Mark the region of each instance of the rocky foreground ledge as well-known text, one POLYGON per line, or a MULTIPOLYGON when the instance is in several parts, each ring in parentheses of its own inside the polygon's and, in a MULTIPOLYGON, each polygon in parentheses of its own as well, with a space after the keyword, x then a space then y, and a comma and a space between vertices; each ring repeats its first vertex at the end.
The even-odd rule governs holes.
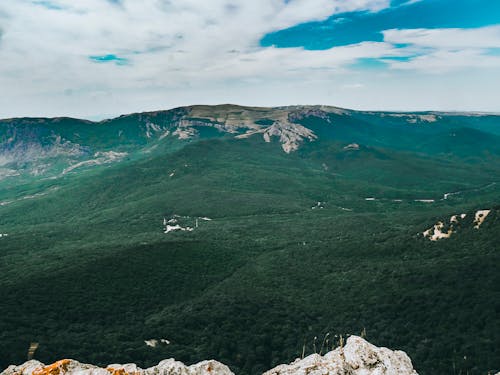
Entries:
MULTIPOLYGON (((410 359, 404 351, 393 351, 389 349, 372 345, 360 337, 352 336, 347 339, 346 345, 329 352, 323 356, 314 354, 302 359, 297 359, 293 363, 280 365, 264 373, 263 375, 412 375, 418 375, 412 366, 410 359)), ((213 360, 205 361, 189 366, 172 359, 163 360, 157 365, 143 370, 134 364, 113 364, 103 368, 88 364, 83 364, 74 360, 64 359, 47 366, 37 360, 30 360, 19 366, 12 365, 5 370, 0 375, 235 375, 226 365, 213 360)))

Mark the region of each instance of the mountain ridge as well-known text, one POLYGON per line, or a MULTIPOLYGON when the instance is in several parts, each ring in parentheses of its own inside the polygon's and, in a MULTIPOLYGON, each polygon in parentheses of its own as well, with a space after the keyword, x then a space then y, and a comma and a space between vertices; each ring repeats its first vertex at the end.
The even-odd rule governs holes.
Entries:
POLYGON ((151 115, 132 114, 97 125, 67 119, 0 122, 0 214, 0 317, 0 366, 22 362, 29 342, 41 343, 36 357, 48 364, 60 358, 77 358, 88 363, 134 362, 145 368, 171 356, 188 364, 214 357, 242 374, 255 374, 298 357, 305 346, 309 353, 328 332, 355 333, 366 329, 375 344, 401 348, 410 355, 421 374, 450 373, 452 362, 461 373, 480 374, 499 369, 498 340, 490 328, 498 322, 497 303, 500 164, 499 117, 432 117, 414 114, 327 113, 316 108, 263 110, 204 106, 187 115, 185 108, 151 115), (304 140, 296 150, 286 154, 275 130, 309 129, 317 138, 304 140), (152 348, 144 343, 151 338, 164 338, 171 343, 152 348), (492 210, 476 230, 474 220, 480 210, 492 210), (189 135, 190 126, 198 133, 189 135))
POLYGON ((136 112, 125 113, 114 116, 104 118, 100 120, 93 120, 82 117, 65 115, 61 116, 19 116, 0 118, 0 121, 4 121, 24 119, 45 119, 62 120, 66 119, 83 121, 96 124, 128 116, 144 114, 154 114, 161 113, 183 109, 203 107, 223 108, 263 110, 278 109, 304 109, 308 108, 323 109, 354 112, 359 113, 384 114, 388 113, 395 114, 437 114, 447 116, 500 116, 500 112, 470 111, 462 111, 458 110, 454 111, 443 110, 443 111, 430 109, 414 111, 410 110, 385 110, 355 109, 323 104, 297 104, 278 106, 254 106, 242 105, 231 103, 223 103, 219 104, 196 104, 180 106, 164 109, 149 110, 136 112))

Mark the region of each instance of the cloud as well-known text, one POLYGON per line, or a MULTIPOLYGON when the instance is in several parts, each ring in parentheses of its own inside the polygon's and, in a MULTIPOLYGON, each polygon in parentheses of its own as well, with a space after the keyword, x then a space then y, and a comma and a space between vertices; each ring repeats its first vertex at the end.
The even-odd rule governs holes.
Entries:
POLYGON ((358 11, 366 11, 377 12, 390 6, 390 0, 352 0, 348 1, 316 0, 295 0, 290 2, 277 13, 273 25, 273 29, 281 29, 306 22, 317 21, 323 20, 334 14, 344 13, 358 11))
MULTIPOLYGON (((493 48, 498 29, 492 28, 473 35, 456 29, 385 30, 383 42, 364 42, 317 51, 294 48, 262 47, 259 42, 265 34, 304 22, 323 20, 334 14, 357 11, 377 12, 390 6, 390 0, 237 0, 233 1, 165 0, 57 0, 43 1, 17 0, 0 2, 0 21, 3 32, 0 47, 0 88, 9 95, 0 95, 0 117, 19 115, 56 115, 93 116, 97 113, 120 113, 212 101, 241 101, 253 95, 247 102, 267 99, 269 105, 314 100, 326 102, 330 88, 365 81, 355 64, 358 60, 394 58, 386 63, 395 70, 446 68, 446 61, 457 64, 460 59, 473 65, 473 59, 484 54, 483 48, 493 48), (340 82, 343 76, 350 77, 349 82, 340 82), (465 46, 469 52, 454 51, 465 46), (258 94, 265 88, 271 95, 258 94), (324 93, 324 100, 312 93, 324 93), (476 37, 481 46, 473 45, 476 37), (406 48, 397 48, 402 43, 406 43, 406 48), (404 61, 408 55, 416 56, 404 61)), ((494 60, 489 60, 482 65, 492 66, 494 60)))
POLYGON ((45 0, 41 0, 39 1, 33 1, 33 4, 44 7, 48 9, 55 10, 60 10, 64 9, 62 5, 58 5, 57 3, 50 1, 45 0))
POLYGON ((365 87, 365 85, 361 83, 352 83, 348 84, 343 84, 341 87, 344 89, 350 90, 354 90, 361 89, 365 87))
POLYGON ((392 68, 410 70, 424 70, 431 73, 437 73, 469 67, 478 68, 500 67, 500 57, 489 52, 493 50, 500 48, 500 26, 490 26, 481 28, 465 29, 450 28, 440 29, 391 29, 383 32, 385 42, 397 45, 403 45, 401 52, 410 56, 406 59, 396 60, 387 61, 392 68))
POLYGON ((500 56, 488 55, 486 51, 474 49, 467 49, 465 50, 456 50, 452 51, 446 50, 439 50, 435 51, 403 61, 393 60, 388 62, 391 68, 395 69, 414 70, 424 71, 431 74, 441 74, 445 72, 472 67, 476 69, 485 68, 496 68, 500 67, 500 56))
POLYGON ((368 52, 380 49, 369 44, 322 53, 309 53, 301 49, 278 50, 273 48, 262 48, 259 44, 260 37, 268 32, 301 22, 325 18, 333 13, 357 10, 376 11, 390 4, 388 0, 295 0, 287 2, 276 0, 233 1, 229 7, 226 0, 203 2, 195 0, 172 1, 162 0, 122 0, 119 7, 115 1, 91 0, 75 0, 71 2, 60 0, 42 1, 43 8, 27 0, 4 2, 0 6, 10 19, 1 50, 0 82, 4 87, 15 86, 17 91, 22 84, 28 93, 64 89, 69 79, 82 88, 90 86, 116 86, 141 87, 152 83, 173 86, 228 77, 236 77, 238 71, 243 77, 270 72, 279 73, 283 63, 289 69, 333 67, 364 54, 361 50, 365 47, 368 52), (135 69, 124 74, 112 67, 133 60, 135 69), (115 64, 94 64, 107 61, 115 64), (227 51, 239 51, 229 55, 227 51))
POLYGON ((395 44, 409 44, 418 46, 442 49, 491 48, 500 48, 500 26, 485 27, 470 29, 447 28, 435 29, 393 29, 383 31, 384 41, 395 44))

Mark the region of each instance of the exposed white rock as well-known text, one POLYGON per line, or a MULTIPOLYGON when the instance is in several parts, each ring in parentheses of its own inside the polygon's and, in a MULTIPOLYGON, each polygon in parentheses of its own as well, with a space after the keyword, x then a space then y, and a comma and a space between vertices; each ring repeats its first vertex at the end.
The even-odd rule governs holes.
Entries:
POLYGON ((317 205, 312 206, 311 209, 323 209, 324 207, 325 202, 321 202, 319 201, 315 204, 317 205))
POLYGON ((195 229, 191 227, 181 227, 181 226, 177 224, 178 225, 166 225, 165 228, 164 233, 167 233, 175 231, 192 231, 195 229))
POLYGON ((146 122, 146 136, 147 138, 151 138, 153 135, 154 134, 163 130, 159 125, 152 123, 148 122, 147 124, 146 122))
POLYGON ((43 368, 44 364, 36 360, 30 360, 18 366, 12 365, 10 366, 1 373, 1 375, 17 375, 15 374, 24 375, 33 374, 34 372, 43 368))
MULTIPOLYGON (((297 359, 293 363, 280 365, 264 373, 264 375, 383 375, 419 375, 413 368, 410 358, 403 351, 395 351, 382 347, 376 347, 360 337, 352 336, 347 339, 345 347, 340 347, 322 356, 318 354, 313 354, 303 359, 297 359)), ((204 361, 188 366, 174 359, 167 359, 162 361, 157 365, 143 370, 133 363, 123 364, 110 364, 105 369, 93 365, 80 363, 74 360, 64 359, 47 366, 37 360, 30 360, 19 366, 9 366, 1 375, 155 375, 234 375, 227 366, 214 360, 204 361)), ((154 339, 145 341, 154 341, 156 346, 159 340, 154 339)), ((170 343, 165 339, 160 339, 164 343, 170 343)))
POLYGON ((356 336, 352 336, 347 339, 346 347, 338 348, 322 356, 318 354, 313 354, 303 359, 298 359, 294 362, 288 365, 280 365, 264 373, 264 375, 365 375, 419 375, 413 368, 410 358, 403 351, 393 351, 384 347, 379 348, 356 336))
POLYGON ((474 227, 475 229, 479 229, 482 224, 491 211, 492 210, 480 210, 475 213, 474 227))
POLYGON ((366 199, 365 197, 365 201, 373 201, 378 200, 376 198, 372 197, 367 197, 366 199))
POLYGON ((443 195, 443 199, 446 200, 451 196, 460 194, 462 192, 449 192, 451 193, 446 193, 443 195))
POLYGON ((435 122, 438 120, 437 116, 433 114, 410 114, 402 113, 400 114, 388 114, 388 116, 392 117, 396 117, 405 118, 408 123, 410 123, 414 124, 418 122, 429 122, 427 123, 435 122))
POLYGON ((59 186, 54 186, 42 192, 34 193, 35 194, 26 195, 16 199, 7 201, 2 201, 0 202, 0 206, 5 206, 18 201, 34 199, 44 196, 52 192, 59 190, 59 186))
POLYGON ((283 150, 287 153, 297 150, 302 142, 307 139, 307 140, 312 141, 316 139, 317 137, 311 130, 301 125, 289 123, 289 122, 277 122, 264 130, 264 138, 267 142, 270 137, 279 137, 280 142, 282 145, 283 150))
POLYGON ((423 232, 423 236, 430 239, 432 241, 436 241, 440 239, 447 238, 452 237, 450 236, 454 233, 452 225, 447 231, 442 230, 444 229, 444 223, 440 221, 431 228, 423 232))
POLYGON ((147 340, 144 340, 144 343, 148 346, 153 348, 161 344, 169 345, 170 343, 170 341, 166 339, 151 339, 147 340))
POLYGON ((325 121, 330 122, 329 113, 340 113, 347 114, 348 112, 334 107, 318 106, 301 107, 296 106, 272 108, 242 107, 230 105, 206 106, 190 106, 186 115, 176 122, 176 129, 173 134, 182 139, 187 139, 196 135, 198 127, 212 127, 221 132, 238 134, 234 137, 241 139, 257 134, 262 134, 265 142, 271 142, 272 137, 278 137, 284 151, 288 153, 297 150, 305 140, 313 141, 317 138, 313 131, 299 124, 299 120, 311 116, 322 117, 325 121), (267 120, 272 123, 263 125, 261 120, 267 120))
POLYGON ((433 203, 436 201, 433 199, 416 199, 413 201, 417 202, 428 203, 433 203))
POLYGON ((76 163, 70 166, 63 170, 62 174, 65 174, 77 168, 85 166, 89 166, 106 164, 114 162, 119 161, 129 154, 125 152, 106 151, 108 152, 96 152, 94 155, 94 159, 92 159, 76 163))
POLYGON ((170 132, 171 131, 167 130, 162 134, 160 135, 159 140, 162 140, 167 137, 170 133, 170 132))
POLYGON ((235 137, 240 139, 249 137, 255 134, 262 134, 263 138, 265 142, 271 142, 271 137, 278 137, 284 151, 288 153, 296 151, 305 140, 314 141, 317 137, 313 131, 299 124, 291 123, 286 120, 281 121, 277 121, 273 124, 269 126, 256 129, 253 128, 245 133, 235 137))
POLYGON ((93 375, 110 375, 110 371, 88 364, 84 364, 74 360, 64 359, 47 366, 40 362, 35 360, 30 360, 19 366, 10 366, 0 375, 54 375, 58 374, 60 375, 64 374, 93 375))
POLYGON ((179 137, 177 138, 183 140, 188 139, 194 137, 197 133, 195 129, 187 127, 182 127, 184 128, 179 127, 172 133, 173 135, 179 137))
POLYGON ((459 222, 459 217, 462 221, 466 216, 466 215, 464 212, 463 214, 457 215, 452 215, 450 219, 450 223, 455 223, 455 224, 459 222))
POLYGON ((420 115, 419 117, 421 121, 432 122, 436 122, 437 120, 437 119, 436 115, 420 115))
MULTIPOLYGON (((437 241, 437 240, 451 237, 457 230, 458 226, 467 216, 467 214, 463 213, 461 214, 456 214, 451 216, 447 225, 444 222, 440 221, 430 228, 424 231, 422 235, 432 241, 437 241), (444 230, 446 226, 448 229, 444 230)), ((474 225, 474 229, 479 229, 480 226, 484 221, 490 212, 490 210, 481 210, 476 212, 475 216, 474 225)))
POLYGON ((175 231, 186 231, 190 232, 194 230, 199 227, 199 221, 212 221, 213 219, 205 216, 203 217, 197 217, 183 216, 174 214, 168 219, 164 216, 163 219, 164 233, 169 233, 175 231), (186 220, 187 221, 192 223, 194 219, 194 224, 195 228, 188 226, 181 226, 186 224, 186 220))
POLYGON ((359 150, 360 148, 359 144, 355 143, 350 143, 352 144, 349 144, 342 149, 346 150, 359 150))
POLYGON ((6 237, 9 235, 6 233, 0 233, 0 238, 6 237))
POLYGON ((147 346, 152 347, 156 347, 158 344, 158 340, 156 339, 150 339, 148 340, 144 340, 144 342, 147 346))
POLYGON ((213 360, 205 361, 189 366, 184 365, 183 363, 172 359, 163 360, 157 365, 146 369, 142 369, 135 364, 131 363, 127 364, 110 364, 106 368, 102 368, 88 364, 84 364, 74 360, 65 359, 46 366, 40 362, 35 360, 31 360, 19 366, 10 366, 0 375, 103 375, 234 375, 227 366, 219 362, 213 360))
POLYGON ((271 138, 269 133, 265 132, 264 131, 263 137, 266 143, 267 141, 267 143, 271 142, 271 138))
POLYGON ((424 231, 422 234, 424 237, 429 239, 432 241, 436 241, 442 239, 450 238, 456 231, 456 225, 466 217, 466 214, 452 215, 447 225, 448 229, 445 231, 445 223, 441 221, 437 223, 432 227, 424 231))
POLYGON ((164 217, 163 219, 164 233, 166 234, 175 231, 187 231, 191 232, 195 229, 189 226, 183 227, 179 224, 178 225, 179 218, 190 218, 187 216, 171 215, 173 216, 169 219, 168 219, 164 217))

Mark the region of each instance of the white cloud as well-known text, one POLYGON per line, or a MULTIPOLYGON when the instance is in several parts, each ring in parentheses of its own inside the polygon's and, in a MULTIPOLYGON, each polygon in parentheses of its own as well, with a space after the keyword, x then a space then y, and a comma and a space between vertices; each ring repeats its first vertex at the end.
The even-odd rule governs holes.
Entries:
POLYGON ((471 48, 475 49, 482 48, 500 48, 500 26, 490 26, 481 28, 465 29, 450 28, 440 29, 392 29, 383 31, 384 41, 396 44, 411 44, 417 46, 444 49, 462 49, 471 48))
POLYGON ((485 48, 500 48, 500 26, 490 26, 471 29, 403 29, 404 30, 397 29, 385 30, 383 33, 385 42, 398 44, 411 44, 423 47, 446 49, 485 48))
POLYGON ((493 56, 485 54, 485 51, 474 49, 466 49, 468 50, 451 51, 443 50, 439 50, 420 56, 415 57, 407 61, 391 61, 390 66, 395 69, 414 70, 420 70, 435 74, 440 74, 454 70, 473 67, 474 69, 489 68, 496 68, 500 67, 500 56, 493 56))
POLYGON ((406 61, 390 61, 390 66, 395 69, 420 70, 440 75, 443 71, 448 71, 466 68, 477 68, 500 67, 500 57, 489 54, 490 49, 500 48, 500 26, 491 26, 482 28, 464 29, 451 28, 443 29, 391 29, 383 32, 385 43, 409 45, 401 49, 402 53, 413 56, 406 61))
POLYGON ((265 0, 239 1, 217 0, 206 1, 192 0, 173 1, 163 0, 124 0, 119 3, 103 0, 48 0, 36 3, 28 0, 17 0, 0 3, 0 14, 7 14, 6 19, 0 19, 0 27, 5 30, 0 47, 0 86, 10 95, 0 100, 0 108, 10 108, 17 103, 18 108, 42 107, 45 102, 49 113, 68 111, 63 103, 80 98, 78 116, 95 109, 97 103, 102 103, 99 111, 108 113, 107 108, 113 104, 113 98, 135 90, 137 95, 150 96, 144 90, 186 90, 196 87, 201 90, 232 80, 288 79, 292 76, 308 76, 300 70, 311 71, 331 70, 360 57, 381 56, 390 52, 390 47, 383 43, 367 43, 325 51, 306 51, 300 48, 282 49, 260 47, 259 41, 266 33, 307 21, 322 20, 335 13, 359 10, 377 11, 389 5, 389 0, 265 0), (88 57, 112 54, 129 60, 130 64, 121 66, 92 62, 88 57), (55 97, 61 104, 54 109, 55 97))
MULTIPOLYGON (((473 35, 456 29, 440 30, 388 30, 384 32, 384 42, 367 42, 320 51, 310 51, 299 48, 260 47, 259 41, 267 33, 303 22, 323 20, 335 13, 360 10, 376 12, 389 6, 390 0, 233 0, 175 0, 123 0, 117 4, 106 0, 49 0, 41 1, 18 0, 0 2, 0 28, 3 32, 0 41, 0 117, 19 115, 57 115, 92 116, 164 108, 195 103, 238 102, 245 104, 276 105, 311 102, 335 104, 339 97, 331 94, 331 87, 339 88, 359 81, 362 85, 367 77, 351 77, 356 73, 348 66, 360 58, 378 58, 403 56, 416 51, 424 55, 407 61, 391 61, 391 67, 399 69, 444 69, 453 62, 466 61, 470 64, 483 53, 482 46, 495 46, 498 28, 490 28, 473 35), (130 64, 94 63, 89 57, 109 54, 128 59, 130 64), (409 48, 395 48, 392 43, 409 43, 409 48), (450 50, 464 46, 471 50, 466 53, 450 50), (259 93, 265 88, 267 95, 259 93), (475 37, 481 45, 474 44, 475 37)), ((353 96, 351 107, 359 107, 358 98, 353 96)), ((490 60, 476 66, 490 66, 497 62, 490 60)))
POLYGON ((342 0, 338 1, 326 0, 296 0, 290 2, 278 12, 272 25, 273 28, 283 28, 309 21, 317 21, 322 20, 333 14, 364 10, 375 12, 386 8, 390 6, 390 0, 342 0))
POLYGON ((354 90, 361 89, 365 87, 365 85, 361 83, 349 83, 347 84, 343 84, 341 87, 344 89, 350 90, 354 90))

